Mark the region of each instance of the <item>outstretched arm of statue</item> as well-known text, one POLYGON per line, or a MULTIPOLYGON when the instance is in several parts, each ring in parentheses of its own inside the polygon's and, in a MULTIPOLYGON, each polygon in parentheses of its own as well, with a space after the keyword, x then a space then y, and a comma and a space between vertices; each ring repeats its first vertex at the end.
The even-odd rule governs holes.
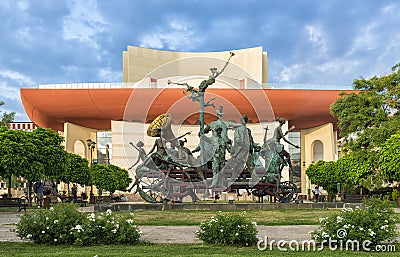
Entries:
POLYGON ((264 128, 265 132, 263 141, 264 143, 265 144, 266 144, 267 138, 267 133, 269 129, 268 126, 264 128))
POLYGON ((157 146, 157 142, 155 142, 152 148, 149 152, 148 154, 149 156, 152 152, 153 154, 153 152, 156 148, 157 146))
POLYGON ((291 145, 296 148, 298 148, 300 147, 296 145, 289 141, 283 136, 282 135, 282 139, 287 143, 291 145))
POLYGON ((128 143, 130 144, 138 151, 140 150, 131 142, 128 143))
POLYGON ((132 169, 135 165, 139 163, 140 159, 139 157, 136 162, 131 166, 127 169, 129 170, 132 169))
POLYGON ((166 142, 171 142, 179 139, 184 137, 184 136, 192 134, 191 133, 191 131, 190 131, 188 132, 187 132, 184 134, 178 137, 177 137, 170 139, 164 141, 166 142))
POLYGON ((210 75, 211 76, 209 77, 214 79, 218 77, 225 69, 229 63, 230 59, 235 55, 233 52, 230 52, 230 56, 226 62, 223 68, 222 68, 220 72, 218 72, 216 68, 212 68, 211 70, 212 74, 210 75))

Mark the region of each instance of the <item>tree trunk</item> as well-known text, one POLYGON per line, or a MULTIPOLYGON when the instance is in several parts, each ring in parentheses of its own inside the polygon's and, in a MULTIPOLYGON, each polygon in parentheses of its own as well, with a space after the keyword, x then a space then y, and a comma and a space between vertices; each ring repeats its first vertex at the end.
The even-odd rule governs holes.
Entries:
POLYGON ((12 177, 11 175, 8 179, 8 193, 7 197, 10 198, 12 197, 11 191, 12 185, 11 186, 12 181, 12 177))
POLYGON ((32 183, 31 181, 27 181, 27 189, 28 199, 27 197, 28 201, 28 205, 31 206, 32 206, 32 200, 31 193, 32 183))

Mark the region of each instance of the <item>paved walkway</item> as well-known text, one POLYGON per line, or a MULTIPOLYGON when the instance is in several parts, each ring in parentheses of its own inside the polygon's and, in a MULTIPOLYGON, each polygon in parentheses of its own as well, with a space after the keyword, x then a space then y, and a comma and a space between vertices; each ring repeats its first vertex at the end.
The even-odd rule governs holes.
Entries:
MULTIPOLYGON (((182 244, 189 243, 201 243, 201 241, 196 238, 194 232, 198 230, 198 226, 139 226, 140 230, 143 232, 141 240, 156 243, 178 243, 182 244)), ((257 226, 259 236, 263 238, 266 236, 271 240, 277 240, 275 241, 283 240, 288 241, 295 240, 299 241, 310 240, 311 238, 308 233, 319 226, 315 225, 293 225, 291 226, 257 226)), ((0 215, 0 241, 5 242, 23 242, 15 233, 16 224, 19 220, 19 213, 10 213, 2 212, 0 215)), ((90 207, 86 207, 85 211, 91 211, 90 207)), ((400 223, 396 226, 400 232, 400 223)), ((397 240, 400 240, 399 236, 397 240)))

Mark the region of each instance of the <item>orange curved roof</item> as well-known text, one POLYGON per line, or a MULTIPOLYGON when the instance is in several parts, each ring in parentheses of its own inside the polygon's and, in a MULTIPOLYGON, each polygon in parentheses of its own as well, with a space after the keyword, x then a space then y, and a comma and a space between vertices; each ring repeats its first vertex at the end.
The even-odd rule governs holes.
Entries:
MULTIPOLYGON (((63 131, 65 121, 82 126, 102 130, 111 129, 111 120, 120 120, 149 122, 162 113, 171 113, 175 123, 186 122, 190 124, 196 124, 199 116, 199 103, 191 101, 182 93, 182 89, 174 88, 149 88, 125 89, 21 89, 21 98, 28 116, 38 126, 63 131)), ((305 129, 325 124, 329 122, 336 123, 336 119, 330 115, 329 108, 342 90, 298 90, 276 89, 218 89, 208 88, 205 97, 206 102, 212 97, 217 98, 212 102, 216 105, 224 105, 224 120, 239 120, 240 114, 246 114, 251 122, 270 121, 279 116, 283 117, 290 121, 290 125, 295 125, 297 129, 305 129)), ((207 123, 215 119, 215 109, 208 107, 205 110, 205 122, 207 123)))

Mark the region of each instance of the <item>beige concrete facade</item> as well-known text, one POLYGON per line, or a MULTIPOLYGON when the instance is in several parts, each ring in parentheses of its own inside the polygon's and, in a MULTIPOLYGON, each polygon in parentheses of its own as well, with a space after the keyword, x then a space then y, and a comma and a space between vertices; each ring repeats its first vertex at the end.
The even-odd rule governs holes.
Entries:
MULTIPOLYGON (((202 75, 207 77, 210 73, 210 67, 214 67, 221 68, 229 56, 231 51, 215 52, 177 52, 158 50, 132 46, 128 46, 127 50, 123 52, 123 82, 137 82, 147 77, 151 77, 155 79, 160 79, 168 77, 202 75)), ((267 53, 263 51, 262 47, 255 47, 246 49, 232 50, 236 55, 231 60, 230 67, 225 70, 223 76, 236 79, 244 79, 249 78, 254 80, 260 84, 268 82, 268 58, 267 53)))
POLYGON ((337 160, 336 135, 333 129, 333 124, 329 123, 321 126, 304 130, 301 131, 301 145, 302 167, 302 174, 304 174, 302 177, 302 194, 308 193, 312 186, 311 182, 305 174, 306 168, 311 164, 315 163, 320 160, 329 161, 333 161, 337 160), (317 145, 322 146, 321 150, 317 145))

